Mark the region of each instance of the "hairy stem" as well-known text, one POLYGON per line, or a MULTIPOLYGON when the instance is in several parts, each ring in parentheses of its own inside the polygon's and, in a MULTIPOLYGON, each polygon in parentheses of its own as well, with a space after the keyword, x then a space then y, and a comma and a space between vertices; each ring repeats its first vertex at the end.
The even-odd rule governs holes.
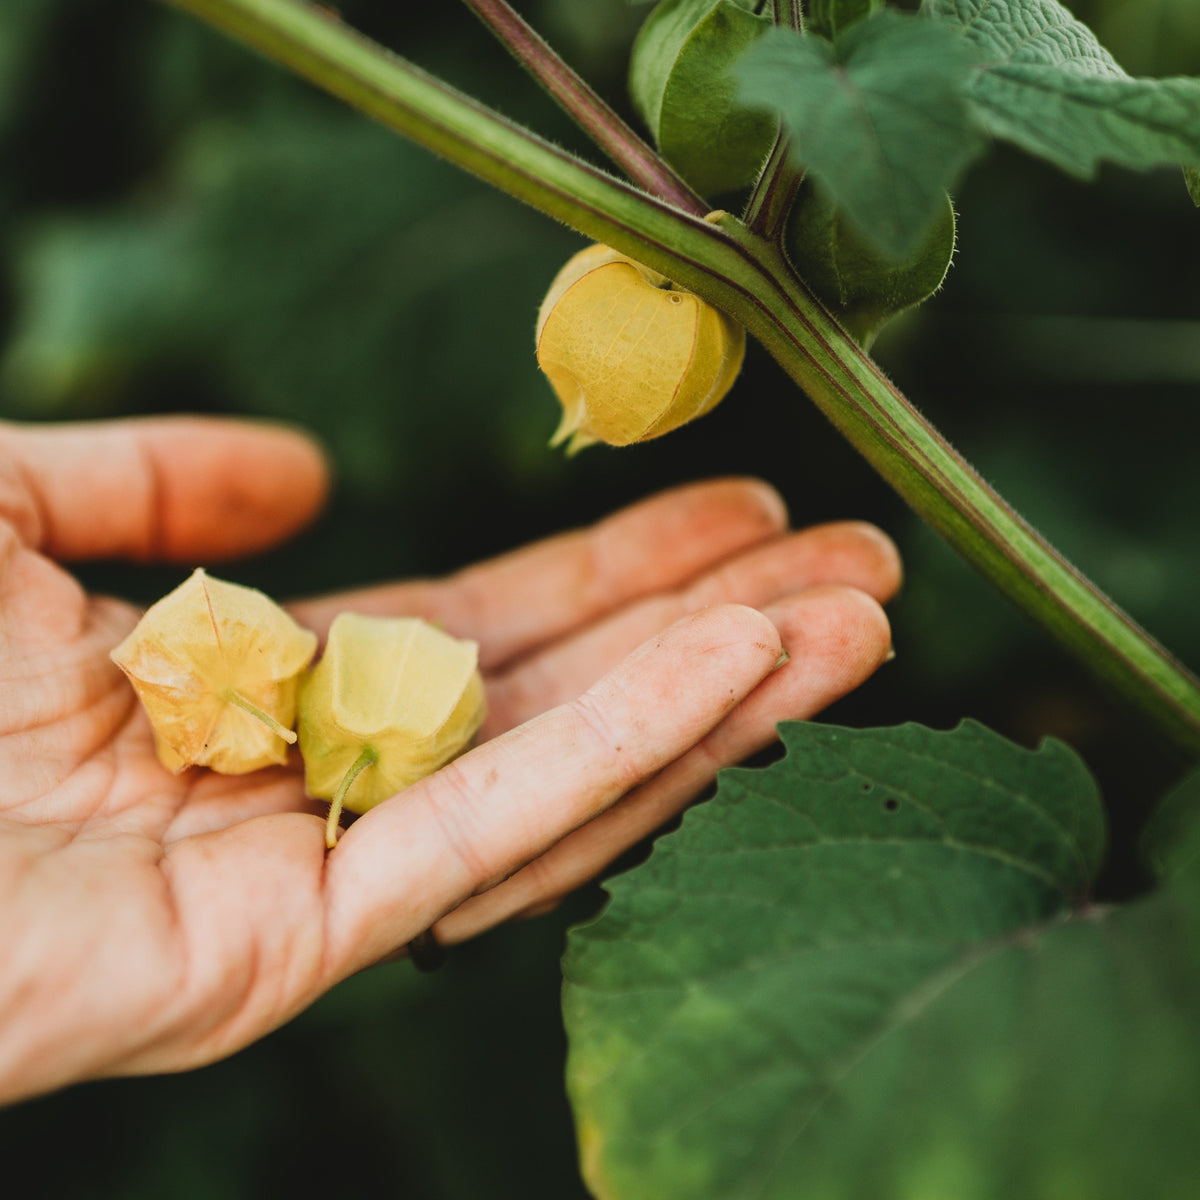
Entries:
MULTIPOLYGON (((792 161, 790 153, 791 138, 781 124, 773 147, 760 172, 743 214, 743 221, 754 232, 768 241, 782 242, 785 224, 804 174, 803 169, 792 161)), ((800 0, 772 0, 774 24, 799 31, 803 32, 803 16, 800 0)))
POLYGON ((686 227, 696 239, 725 240, 711 225, 583 161, 500 115, 352 30, 329 11, 297 0, 167 0, 251 46, 428 149, 598 241, 621 239, 629 246, 632 239, 652 257, 656 247, 675 245, 686 227))
POLYGON ((893 385, 791 273, 778 247, 737 229, 731 218, 726 219, 745 249, 761 265, 764 287, 756 288, 751 311, 741 302, 730 306, 822 410, 902 497, 973 565, 1100 677, 1154 720, 1161 730, 1193 754, 1200 754, 1200 681, 1134 622, 1027 524, 971 467, 893 385))
POLYGON ((803 31, 804 22, 802 4, 802 0, 772 0, 774 20, 775 24, 793 28, 798 32, 803 31))
POLYGON ((742 221, 754 232, 768 241, 781 242, 788 216, 803 178, 803 170, 792 163, 790 155, 790 136, 781 126, 772 150, 762 169, 746 206, 742 221))
POLYGON ((648 192, 694 215, 703 216, 711 207, 584 81, 562 59, 505 0, 463 0, 513 55, 608 156, 636 183, 648 192))
POLYGON ((1054 550, 993 491, 908 402, 792 273, 780 249, 726 214, 703 221, 571 157, 361 37, 319 10, 288 0, 171 0, 248 43, 437 153, 583 233, 628 254, 730 313, 759 339, 832 422, 920 515, 1003 592, 1184 748, 1200 756, 1200 682, 1054 550))

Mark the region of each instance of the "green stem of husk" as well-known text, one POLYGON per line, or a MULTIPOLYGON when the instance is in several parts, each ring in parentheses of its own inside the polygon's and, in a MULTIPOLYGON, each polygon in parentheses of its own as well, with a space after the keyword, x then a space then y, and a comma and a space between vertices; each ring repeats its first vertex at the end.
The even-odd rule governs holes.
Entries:
POLYGON ((294 744, 297 740, 297 734, 291 729, 286 727, 264 710, 255 704, 240 693, 231 689, 225 693, 225 700, 256 719, 289 744, 294 744))
POLYGON ((375 750, 366 746, 347 771, 340 782, 331 801, 331 805, 326 824, 326 847, 333 850, 337 843, 337 834, 339 822, 347 794, 362 771, 377 762, 378 756, 375 750))

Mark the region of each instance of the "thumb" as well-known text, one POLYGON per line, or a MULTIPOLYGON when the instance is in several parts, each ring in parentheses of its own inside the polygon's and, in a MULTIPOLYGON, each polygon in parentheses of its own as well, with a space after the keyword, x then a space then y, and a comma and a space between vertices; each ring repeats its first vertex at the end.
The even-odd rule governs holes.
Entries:
POLYGON ((328 488, 328 467, 322 452, 310 438, 296 430, 264 424, 196 417, 157 418, 35 426, 0 423, 0 514, 27 545, 57 559, 112 557, 190 561, 249 553, 273 545, 305 525, 320 508, 328 488))

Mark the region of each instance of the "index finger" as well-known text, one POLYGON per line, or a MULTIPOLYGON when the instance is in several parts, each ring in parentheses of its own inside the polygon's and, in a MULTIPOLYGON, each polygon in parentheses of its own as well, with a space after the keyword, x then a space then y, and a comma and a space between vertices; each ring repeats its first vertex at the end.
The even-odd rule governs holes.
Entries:
POLYGON ((369 615, 411 615, 436 621, 452 634, 480 641, 481 668, 489 670, 589 623, 634 599, 679 586, 741 550, 778 535, 788 525, 784 503, 770 486, 753 479, 726 479, 674 488, 619 512, 589 528, 555 536, 439 580, 410 582, 342 593, 289 606, 299 622, 323 635, 336 613, 349 610, 369 615))
POLYGON ((296 429, 255 421, 177 416, 106 421, 23 425, 0 422, 0 517, 11 525, 25 545, 60 561, 105 557, 194 562, 245 554, 271 546, 304 526, 322 505, 328 486, 328 467, 316 442, 296 429))

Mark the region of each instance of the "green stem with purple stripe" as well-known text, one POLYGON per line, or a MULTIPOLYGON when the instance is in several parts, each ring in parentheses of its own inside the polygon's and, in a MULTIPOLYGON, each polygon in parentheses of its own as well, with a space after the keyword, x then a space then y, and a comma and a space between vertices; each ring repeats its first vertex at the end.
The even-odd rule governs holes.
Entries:
POLYGON ((548 93, 631 179, 649 193, 702 217, 710 207, 586 82, 581 79, 505 0, 463 0, 548 93))
POLYGON ((1200 682, 1051 547, 990 488, 894 387, 791 272, 780 249, 725 213, 703 220, 584 163, 357 34, 324 10, 287 0, 168 0, 244 41, 420 144, 597 241, 605 242, 687 287, 744 323, 831 421, 923 518, 1002 591, 1182 747, 1200 756, 1200 682))

